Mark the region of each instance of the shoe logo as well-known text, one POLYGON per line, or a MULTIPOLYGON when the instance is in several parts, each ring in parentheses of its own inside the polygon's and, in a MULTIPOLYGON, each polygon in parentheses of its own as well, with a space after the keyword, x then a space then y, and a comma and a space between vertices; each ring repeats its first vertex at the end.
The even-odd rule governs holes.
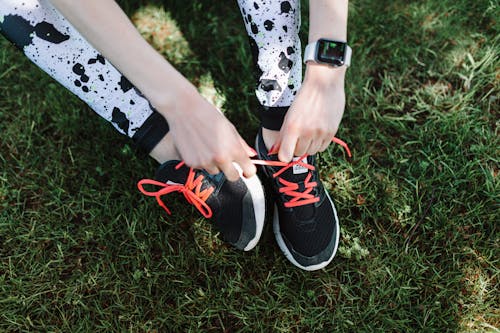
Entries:
MULTIPOLYGON (((295 164, 294 166, 293 164, 293 174, 300 174, 307 173, 309 170, 305 167, 304 166, 299 164, 295 164)), ((303 163, 306 164, 308 163, 307 158, 308 157, 304 157, 302 160, 303 163)), ((301 158, 299 157, 294 157, 292 161, 294 162, 299 160, 301 158)))

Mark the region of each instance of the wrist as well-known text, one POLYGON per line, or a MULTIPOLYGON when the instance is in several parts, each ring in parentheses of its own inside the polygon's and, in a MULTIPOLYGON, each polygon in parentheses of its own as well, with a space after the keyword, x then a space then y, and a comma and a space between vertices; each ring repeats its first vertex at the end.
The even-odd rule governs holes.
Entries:
POLYGON ((308 62, 306 66, 305 76, 304 83, 313 84, 322 87, 330 88, 333 87, 343 87, 345 78, 346 70, 346 66, 336 67, 332 67, 330 66, 312 62, 308 62))
POLYGON ((187 103, 191 103, 195 101, 199 95, 195 87, 191 83, 187 81, 175 86, 175 87, 164 85, 164 89, 152 93, 151 96, 147 96, 154 108, 164 117, 168 120, 170 118, 174 118, 182 114, 186 115, 192 108, 185 104, 187 103))

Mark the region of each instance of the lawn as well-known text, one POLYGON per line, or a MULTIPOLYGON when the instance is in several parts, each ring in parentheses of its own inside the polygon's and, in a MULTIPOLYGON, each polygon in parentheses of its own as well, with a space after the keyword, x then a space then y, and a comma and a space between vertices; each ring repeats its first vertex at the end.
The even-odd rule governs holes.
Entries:
MULTIPOLYGON (((0 331, 115 332, 496 332, 500 330, 499 147, 500 46, 497 2, 488 0, 350 1, 349 39, 354 55, 346 80, 347 106, 338 136, 348 142, 354 155, 350 160, 334 145, 321 156, 321 177, 336 203, 343 233, 338 255, 326 269, 315 272, 300 271, 286 260, 276 244, 269 219, 258 247, 249 253, 240 252, 221 242, 208 222, 180 199, 167 198, 174 215, 168 217, 152 198, 143 197, 135 187, 139 179, 153 176, 157 163, 136 153, 132 143, 22 56, 20 52, 0 36, 0 331)), ((120 2, 144 36, 237 125, 245 139, 252 143, 259 124, 255 112, 252 66, 246 34, 235 1, 126 1, 120 2)), ((307 32, 307 3, 303 7, 303 38, 307 32)))

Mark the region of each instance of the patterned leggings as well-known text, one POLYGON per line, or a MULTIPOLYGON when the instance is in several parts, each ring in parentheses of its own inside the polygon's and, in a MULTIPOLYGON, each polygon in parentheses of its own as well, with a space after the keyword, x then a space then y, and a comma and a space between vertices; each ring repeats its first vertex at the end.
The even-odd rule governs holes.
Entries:
MULTIPOLYGON (((150 152, 168 131, 166 120, 154 109, 146 98, 115 67, 87 42, 75 28, 46 0, 1 0, 0 5, 0 32, 20 49, 30 60, 86 103, 98 114, 111 123, 121 133, 130 136, 145 152, 150 152)), ((256 95, 262 107, 261 118, 263 126, 270 129, 279 129, 285 114, 302 82, 301 47, 298 34, 300 26, 300 0, 277 1, 255 0, 238 0, 239 5, 249 37, 257 80, 256 87, 256 95)))

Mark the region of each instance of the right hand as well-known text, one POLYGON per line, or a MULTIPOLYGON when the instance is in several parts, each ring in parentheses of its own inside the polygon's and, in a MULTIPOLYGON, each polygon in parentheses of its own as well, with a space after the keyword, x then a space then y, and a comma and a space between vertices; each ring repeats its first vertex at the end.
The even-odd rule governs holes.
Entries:
POLYGON ((239 174, 232 162, 236 162, 241 168, 245 177, 250 177, 256 174, 256 168, 249 157, 255 155, 253 151, 241 137, 235 128, 222 113, 206 100, 193 88, 183 92, 169 109, 164 112, 160 111, 167 119, 175 146, 181 157, 188 166, 199 169, 204 169, 211 174, 216 174, 222 171, 228 180, 233 181, 239 179, 239 174))

